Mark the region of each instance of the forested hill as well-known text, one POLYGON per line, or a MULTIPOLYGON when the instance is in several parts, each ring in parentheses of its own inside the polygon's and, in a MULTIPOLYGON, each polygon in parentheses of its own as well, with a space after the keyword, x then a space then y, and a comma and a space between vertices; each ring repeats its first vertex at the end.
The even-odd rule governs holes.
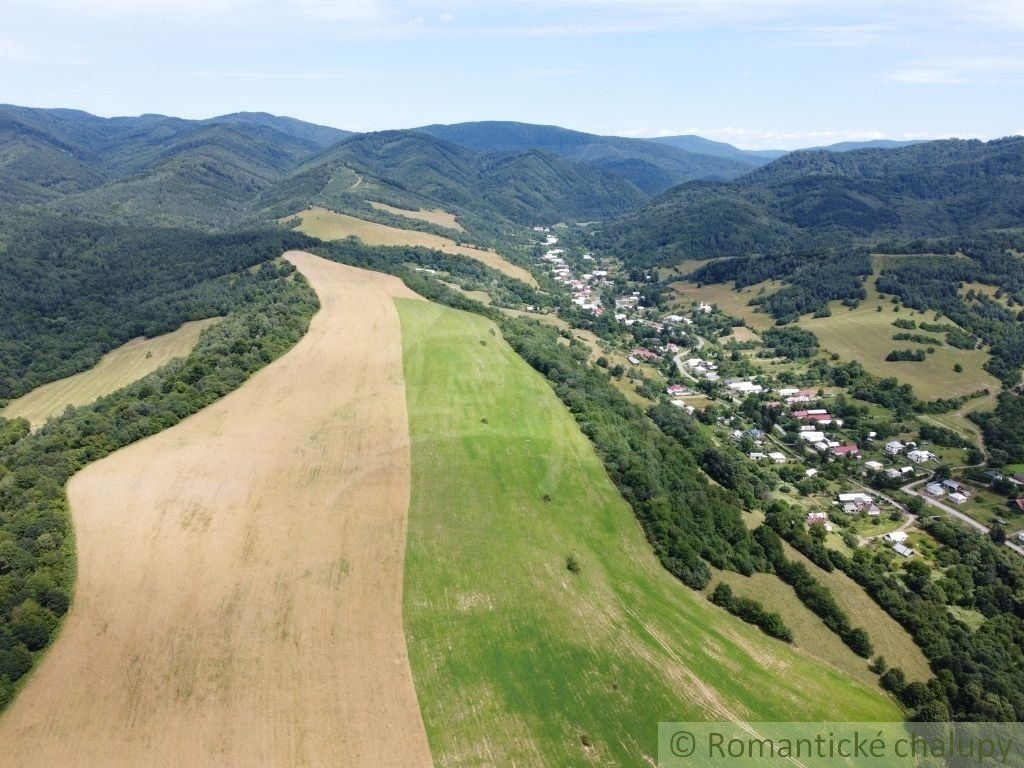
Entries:
POLYGON ((106 119, 71 110, 48 110, 0 106, 0 204, 42 204, 65 213, 112 220, 154 224, 225 226, 245 213, 250 199, 296 170, 301 163, 321 151, 325 135, 315 126, 298 127, 297 121, 269 116, 229 116, 208 121, 193 121, 156 115, 106 119))
POLYGON ((642 139, 597 135, 556 127, 504 121, 485 121, 446 125, 428 125, 415 130, 469 148, 487 152, 541 150, 584 163, 624 178, 648 194, 657 194, 681 182, 697 179, 733 179, 766 160, 742 155, 726 156, 717 152, 700 152, 642 139))
POLYGON ((955 236, 995 229, 1020 227, 1024 221, 1024 136, 986 142, 957 140, 927 142, 894 149, 871 148, 846 152, 804 151, 791 153, 730 183, 689 183, 676 187, 638 211, 602 228, 597 240, 601 246, 629 252, 640 265, 670 265, 686 259, 783 253, 843 244, 955 236))
POLYGON ((78 217, 110 222, 226 229, 252 225, 317 203, 336 204, 343 210, 359 209, 369 199, 404 205, 450 208, 464 216, 527 224, 613 217, 640 206, 649 197, 622 175, 539 148, 478 151, 410 130, 356 134, 263 113, 238 113, 200 121, 154 115, 105 119, 79 111, 0 106, 0 204, 31 204, 78 217))
POLYGON ((386 131, 354 136, 308 162, 295 175, 261 197, 260 204, 280 214, 298 211, 313 203, 344 208, 357 205, 364 197, 405 206, 439 205, 456 213, 503 218, 521 224, 547 224, 560 221, 596 219, 619 215, 644 203, 647 197, 631 183, 611 173, 542 150, 481 152, 413 131, 386 131))

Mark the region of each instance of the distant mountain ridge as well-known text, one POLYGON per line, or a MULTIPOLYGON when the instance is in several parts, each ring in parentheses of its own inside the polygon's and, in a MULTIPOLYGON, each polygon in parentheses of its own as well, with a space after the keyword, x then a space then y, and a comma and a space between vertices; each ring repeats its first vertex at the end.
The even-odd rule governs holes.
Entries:
POLYGON ((681 182, 699 179, 729 180, 740 176, 752 167, 751 162, 731 157, 701 154, 643 139, 596 135, 558 127, 506 121, 482 121, 447 125, 427 125, 414 130, 466 147, 483 151, 518 151, 540 149, 611 172, 626 179, 647 194, 657 194, 681 182))
POLYGON ((647 197, 631 183, 613 174, 544 150, 481 152, 416 131, 386 131, 355 135, 309 160, 295 175, 261 197, 261 204, 290 212, 311 204, 357 207, 366 198, 405 207, 440 205, 456 213, 465 212, 479 216, 497 216, 525 225, 557 222, 564 219, 602 218, 621 214, 644 203, 647 197), (347 172, 360 178, 358 189, 347 189, 338 182, 347 172))
POLYGON ((690 152, 733 159, 746 163, 753 167, 757 167, 787 154, 788 150, 743 150, 725 142, 715 141, 696 135, 681 135, 649 138, 648 141, 675 147, 690 152))
POLYGON ((954 139, 911 144, 900 148, 870 148, 839 152, 812 149, 790 153, 729 183, 691 182, 672 189, 640 209, 604 226, 599 239, 608 248, 628 250, 637 265, 672 265, 683 260, 784 253, 836 244, 878 241, 883 238, 913 239, 957 236, 971 232, 1020 227, 1024 224, 1024 136, 986 142, 954 139))
POLYGON ((238 113, 202 120, 188 120, 160 115, 104 118, 73 110, 0 106, 0 203, 38 205, 80 217, 145 224, 226 227, 266 220, 319 203, 372 215, 367 199, 414 207, 442 205, 477 219, 533 224, 615 216, 641 205, 648 197, 620 174, 540 148, 485 151, 470 149, 420 132, 398 131, 358 134, 262 113, 238 113), (366 184, 354 190, 348 174, 366 184))

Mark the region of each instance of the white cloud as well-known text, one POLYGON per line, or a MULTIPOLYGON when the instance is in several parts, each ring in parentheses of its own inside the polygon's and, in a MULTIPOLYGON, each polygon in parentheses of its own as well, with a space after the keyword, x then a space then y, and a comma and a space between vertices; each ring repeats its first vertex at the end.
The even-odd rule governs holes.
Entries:
POLYGON ((915 62, 904 68, 889 73, 885 76, 891 80, 910 83, 931 84, 961 84, 982 81, 995 81, 1018 80, 1024 77, 1024 56, 1004 56, 978 55, 976 56, 955 56, 936 58, 915 62))

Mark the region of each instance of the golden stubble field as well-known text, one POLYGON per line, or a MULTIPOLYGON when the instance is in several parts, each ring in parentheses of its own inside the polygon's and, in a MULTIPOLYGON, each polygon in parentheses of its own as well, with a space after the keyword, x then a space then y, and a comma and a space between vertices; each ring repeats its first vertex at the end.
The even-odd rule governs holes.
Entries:
POLYGON ((376 201, 366 201, 375 209, 445 227, 461 232, 466 230, 459 224, 454 215, 441 209, 428 209, 410 210, 396 207, 376 201))
POLYGON ((189 354, 204 329, 217 322, 216 318, 185 323, 173 332, 149 339, 136 338, 106 354, 93 368, 75 375, 38 387, 25 395, 9 403, 0 413, 4 418, 27 418, 35 429, 41 426, 46 420, 63 412, 67 405, 84 405, 140 379, 175 358, 189 354))
POLYGON ((306 336, 286 355, 256 374, 240 389, 177 426, 93 464, 73 478, 68 487, 79 552, 77 594, 64 629, 35 674, 0 722, 3 765, 88 768, 368 766, 430 766, 431 759, 409 666, 402 620, 402 588, 410 481, 410 449, 402 363, 401 328, 392 297, 416 298, 397 279, 294 252, 287 254, 318 291, 322 305, 306 336))
POLYGON ((296 228, 300 231, 323 240, 334 240, 354 236, 366 244, 373 246, 420 246, 471 258, 533 287, 538 288, 538 282, 527 270, 508 261, 496 252, 459 244, 452 240, 431 233, 396 228, 328 210, 315 207, 295 215, 302 223, 296 228))

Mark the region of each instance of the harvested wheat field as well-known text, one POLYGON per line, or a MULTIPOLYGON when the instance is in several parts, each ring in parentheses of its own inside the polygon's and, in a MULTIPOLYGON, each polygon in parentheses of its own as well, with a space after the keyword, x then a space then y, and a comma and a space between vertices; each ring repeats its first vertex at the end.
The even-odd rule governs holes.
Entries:
POLYGON ((294 252, 287 255, 309 279, 323 304, 306 335, 290 352, 255 375, 237 391, 171 429, 118 452, 75 475, 68 487, 79 553, 77 594, 63 631, 41 665, 0 723, 0 737, 6 765, 88 768, 359 766, 430 766, 431 759, 410 670, 402 624, 402 587, 410 482, 410 450, 402 364, 401 328, 393 297, 416 298, 396 279, 294 252))
POLYGON ((535 288, 539 285, 533 276, 526 270, 508 261, 493 250, 486 250, 458 244, 452 240, 430 233, 396 228, 328 210, 315 207, 295 215, 301 222, 297 230, 324 240, 343 239, 352 235, 370 246, 419 246, 471 258, 535 288))
POLYGON ((0 413, 5 418, 27 418, 35 429, 52 417, 60 414, 69 405, 84 405, 140 379, 175 358, 187 355, 195 345, 202 331, 218 320, 213 318, 185 323, 175 331, 149 339, 140 337, 132 340, 106 354, 93 368, 78 374, 40 386, 8 404, 0 413))
POLYGON ((368 201, 372 208, 408 218, 416 219, 429 223, 463 232, 464 228, 457 222, 455 215, 447 212, 442 209, 425 209, 411 210, 399 208, 384 203, 373 201, 368 201))

